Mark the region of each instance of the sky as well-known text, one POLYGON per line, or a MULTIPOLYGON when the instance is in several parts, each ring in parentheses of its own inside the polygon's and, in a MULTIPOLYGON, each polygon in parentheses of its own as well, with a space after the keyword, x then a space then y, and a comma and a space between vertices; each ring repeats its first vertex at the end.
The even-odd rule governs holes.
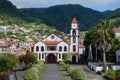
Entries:
POLYGON ((91 8, 98 11, 113 10, 118 9, 116 8, 120 8, 120 0, 9 0, 15 5, 16 5, 17 8, 44 8, 56 5, 71 4, 79 4, 85 7, 91 8))

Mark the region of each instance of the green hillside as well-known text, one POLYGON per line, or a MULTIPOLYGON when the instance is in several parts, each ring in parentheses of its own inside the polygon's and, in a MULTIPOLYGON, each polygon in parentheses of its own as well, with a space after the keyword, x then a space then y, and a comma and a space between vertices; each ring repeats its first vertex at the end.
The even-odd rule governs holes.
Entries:
POLYGON ((103 14, 107 19, 111 19, 109 20, 117 26, 119 26, 120 24, 120 8, 117 9, 112 11, 109 11, 111 10, 103 12, 103 14))
POLYGON ((37 18, 43 20, 44 23, 51 26, 55 26, 58 30, 66 32, 68 32, 70 27, 71 21, 73 17, 76 17, 79 22, 78 21, 80 29, 81 30, 87 30, 95 24, 99 19, 104 18, 102 14, 102 13, 99 12, 91 9, 89 8, 87 8, 77 4, 73 5, 71 4, 67 4, 69 5, 59 5, 46 8, 34 8, 24 9, 20 9, 22 13, 24 13, 32 17, 37 18))
MULTIPOLYGON (((47 35, 54 33, 55 33, 59 34, 57 35, 62 34, 52 26, 48 26, 43 23, 40 19, 30 17, 30 16, 23 13, 13 5, 10 1, 6 0, 0 0, 0 27, 3 26, 9 26, 9 28, 7 29, 12 30, 14 31, 13 32, 9 32, 11 31, 4 33, 5 32, 0 32, 0 38, 17 38, 21 41, 24 41, 25 37, 25 36, 29 36, 35 40, 37 40, 38 38, 38 40, 42 38, 42 36, 47 35), (17 32, 14 32, 15 28, 16 30, 15 26, 17 25, 19 28, 19 29, 17 32), (24 31, 25 30, 29 30, 32 32, 28 33, 27 33, 24 31), (24 30, 22 30, 20 28, 23 28, 24 30)), ((63 35, 67 35, 65 34, 63 33, 63 35)))
POLYGON ((10 1, 6 0, 0 0, 0 21, 2 21, 4 22, 0 24, 3 25, 11 25, 16 24, 20 26, 25 26, 25 24, 30 23, 35 23, 33 22, 38 23, 42 22, 41 21, 40 19, 33 18, 27 15, 26 15, 18 10, 16 7, 16 6, 13 5, 10 1))

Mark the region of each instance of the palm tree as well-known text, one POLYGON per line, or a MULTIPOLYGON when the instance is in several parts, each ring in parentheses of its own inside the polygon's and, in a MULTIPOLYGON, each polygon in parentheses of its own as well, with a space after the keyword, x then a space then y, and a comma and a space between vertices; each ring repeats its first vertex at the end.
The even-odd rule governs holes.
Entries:
POLYGON ((115 36, 114 32, 112 28, 113 25, 107 20, 100 20, 96 26, 96 32, 94 34, 96 45, 97 43, 99 47, 102 51, 103 55, 103 66, 106 70, 106 52, 110 50, 112 44, 115 38, 115 36))

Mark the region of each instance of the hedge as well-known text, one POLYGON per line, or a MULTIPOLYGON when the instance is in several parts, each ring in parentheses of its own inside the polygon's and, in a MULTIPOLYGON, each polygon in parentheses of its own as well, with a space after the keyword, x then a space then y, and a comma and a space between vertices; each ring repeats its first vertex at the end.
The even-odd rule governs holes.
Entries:
POLYGON ((84 71, 80 68, 76 69, 75 68, 72 72, 71 77, 73 80, 86 80, 86 75, 84 71))

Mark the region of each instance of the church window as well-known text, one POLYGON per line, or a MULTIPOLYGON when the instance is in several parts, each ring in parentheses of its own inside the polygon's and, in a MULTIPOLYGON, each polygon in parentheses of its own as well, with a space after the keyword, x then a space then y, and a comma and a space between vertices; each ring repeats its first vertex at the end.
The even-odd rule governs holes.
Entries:
POLYGON ((67 51, 67 47, 65 45, 64 47, 64 51, 67 51))
POLYGON ((36 46, 36 51, 39 51, 39 46, 36 46))
POLYGON ((73 45, 73 51, 76 51, 76 47, 77 46, 73 45))
POLYGON ((44 54, 42 52, 42 59, 44 59, 44 54))
POLYGON ((52 36, 51 35, 51 39, 54 39, 56 37, 52 36))
POLYGON ((59 54, 59 59, 61 59, 61 54, 59 54))
POLYGON ((41 50, 42 51, 44 51, 44 47, 42 45, 41 50))
POLYGON ((73 36, 77 35, 76 34, 76 30, 73 30, 73 36))
POLYGON ((60 46, 59 49, 59 51, 62 51, 62 46, 60 46))
POLYGON ((41 54, 39 54, 39 61, 41 58, 41 54))

